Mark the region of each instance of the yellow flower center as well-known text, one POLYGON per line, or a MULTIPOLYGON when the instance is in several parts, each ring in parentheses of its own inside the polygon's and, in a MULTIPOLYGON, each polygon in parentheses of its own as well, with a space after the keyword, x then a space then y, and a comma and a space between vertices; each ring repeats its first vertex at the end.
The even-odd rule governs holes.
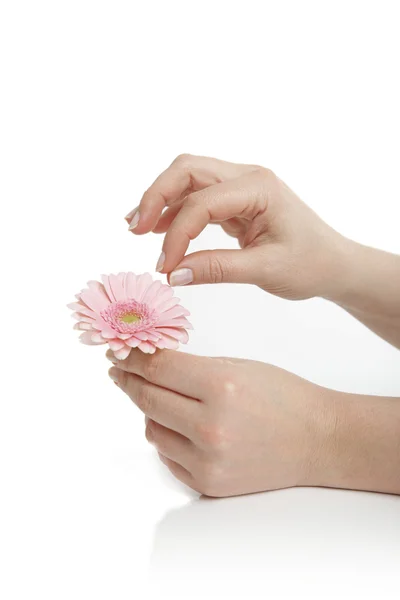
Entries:
POLYGON ((139 316, 135 313, 126 313, 124 316, 120 317, 120 321, 121 321, 128 324, 139 322, 141 320, 139 316))

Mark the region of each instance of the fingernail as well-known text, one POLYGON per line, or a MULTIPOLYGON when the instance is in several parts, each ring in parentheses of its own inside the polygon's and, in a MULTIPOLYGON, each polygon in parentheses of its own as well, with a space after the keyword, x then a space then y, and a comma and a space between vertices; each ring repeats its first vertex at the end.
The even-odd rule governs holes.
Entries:
POLYGON ((116 383, 118 383, 118 379, 117 370, 113 368, 111 368, 108 373, 110 378, 110 379, 116 383))
POLYGON ((113 364, 117 364, 118 360, 115 356, 113 352, 110 350, 108 350, 106 354, 106 358, 112 362, 113 364))
POLYGON ((130 211, 124 218, 126 220, 127 220, 129 224, 131 220, 135 213, 137 209, 137 207, 136 207, 130 211))
POLYGON ((130 231, 134 230, 137 226, 139 222, 140 215, 138 210, 137 209, 130 223, 129 228, 130 231))
POLYGON ((170 286, 181 286, 186 285, 193 282, 193 271, 187 268, 183 268, 172 272, 170 275, 170 286))
POLYGON ((156 269, 157 272, 161 272, 163 268, 165 260, 165 253, 163 252, 161 252, 160 256, 157 262, 156 269))

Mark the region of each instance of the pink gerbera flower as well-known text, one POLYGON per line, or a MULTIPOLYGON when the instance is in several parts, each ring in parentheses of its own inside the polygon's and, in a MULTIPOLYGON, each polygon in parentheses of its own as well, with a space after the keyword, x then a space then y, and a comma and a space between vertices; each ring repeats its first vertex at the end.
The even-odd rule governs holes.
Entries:
POLYGON ((75 311, 73 316, 78 322, 74 328, 83 331, 80 337, 82 343, 93 345, 108 343, 117 358, 123 361, 129 354, 131 349, 137 347, 145 353, 154 353, 157 348, 177 349, 180 343, 187 343, 188 339, 187 329, 193 328, 186 318, 190 313, 179 304, 179 299, 173 296, 173 288, 158 281, 153 281, 151 275, 147 273, 138 276, 130 272, 102 276, 102 283, 95 281, 87 282, 88 288, 81 291, 76 297, 78 301, 67 306, 75 311))

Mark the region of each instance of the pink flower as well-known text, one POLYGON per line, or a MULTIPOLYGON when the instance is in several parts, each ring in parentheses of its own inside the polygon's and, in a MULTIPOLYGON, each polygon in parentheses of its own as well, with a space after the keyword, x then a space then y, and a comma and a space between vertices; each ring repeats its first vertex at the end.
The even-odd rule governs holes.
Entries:
POLYGON ((93 345, 108 343, 117 358, 123 361, 129 354, 131 349, 137 347, 145 353, 154 353, 157 348, 177 349, 180 343, 187 343, 188 339, 187 329, 193 328, 186 318, 190 313, 178 303, 180 299, 173 297, 173 288, 158 281, 153 281, 151 275, 147 273, 138 276, 130 272, 102 276, 102 283, 95 281, 87 282, 88 288, 81 291, 76 297, 78 301, 67 306, 75 311, 72 316, 78 321, 74 328, 83 331, 80 337, 82 343, 93 345))

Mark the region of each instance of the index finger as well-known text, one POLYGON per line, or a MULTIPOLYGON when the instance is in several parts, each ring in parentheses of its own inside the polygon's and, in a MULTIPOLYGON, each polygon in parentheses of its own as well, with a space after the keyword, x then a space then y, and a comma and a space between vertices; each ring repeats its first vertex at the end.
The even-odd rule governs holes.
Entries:
POLYGON ((156 226, 164 208, 171 205, 185 197, 188 193, 201 190, 214 184, 234 178, 255 169, 253 165, 244 165, 232 163, 212 158, 184 154, 177 157, 172 163, 154 182, 143 195, 138 209, 140 216, 138 223, 133 233, 143 234, 153 230, 156 226))
POLYGON ((138 375, 149 382, 181 394, 188 397, 204 401, 209 397, 210 383, 217 376, 215 363, 212 358, 192 355, 182 352, 167 350, 157 350, 153 355, 145 354, 137 349, 132 349, 126 360, 117 360, 111 351, 107 351, 107 357, 111 359, 118 368, 124 371, 138 375))

